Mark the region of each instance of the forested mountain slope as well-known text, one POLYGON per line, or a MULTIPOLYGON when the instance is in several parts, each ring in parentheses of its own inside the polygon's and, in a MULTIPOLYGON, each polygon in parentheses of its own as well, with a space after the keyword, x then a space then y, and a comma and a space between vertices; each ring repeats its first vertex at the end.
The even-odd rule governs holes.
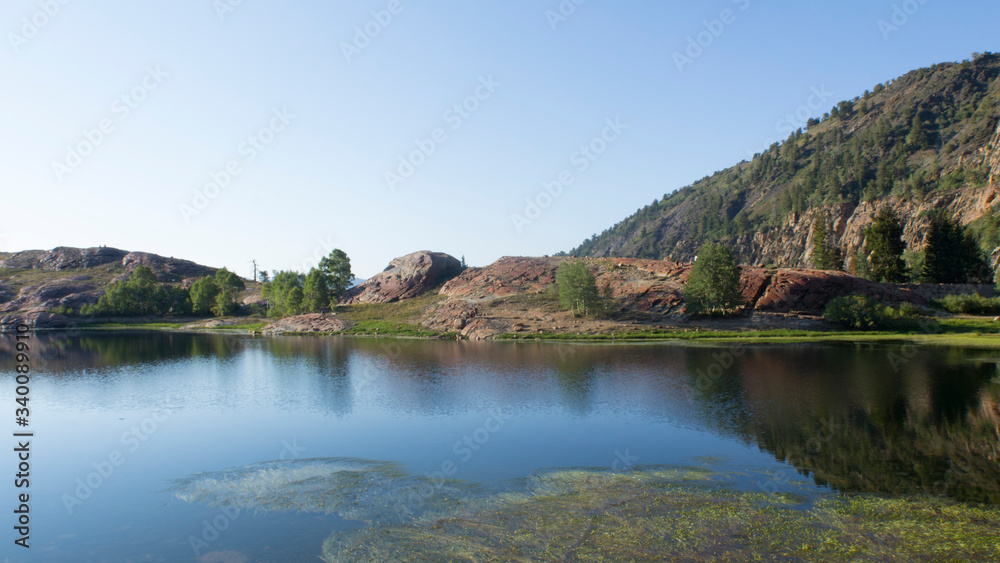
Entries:
POLYGON ((599 235, 590 238, 570 253, 580 256, 611 256, 690 260, 705 241, 721 242, 730 247, 742 262, 759 266, 810 267, 815 219, 826 217, 834 244, 842 249, 849 270, 864 241, 864 229, 880 205, 894 206, 905 224, 905 240, 912 250, 920 250, 933 211, 944 212, 974 226, 987 255, 999 259, 996 210, 1000 176, 1000 56, 987 53, 961 63, 946 63, 918 70, 875 87, 852 100, 840 102, 829 113, 763 153, 659 199, 599 235))

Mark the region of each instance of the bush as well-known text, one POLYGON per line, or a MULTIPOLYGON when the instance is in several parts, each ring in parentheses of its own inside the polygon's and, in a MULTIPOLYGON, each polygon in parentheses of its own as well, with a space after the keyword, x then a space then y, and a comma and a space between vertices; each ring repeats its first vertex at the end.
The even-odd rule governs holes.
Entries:
POLYGON ((875 329, 885 326, 890 316, 886 307, 879 302, 865 295, 854 295, 837 298, 829 302, 824 311, 824 320, 850 330, 868 330, 875 329))
POLYGON ((934 305, 955 314, 980 315, 1000 315, 1000 298, 989 298, 983 297, 977 294, 967 294, 963 295, 950 295, 940 300, 935 300, 934 305))

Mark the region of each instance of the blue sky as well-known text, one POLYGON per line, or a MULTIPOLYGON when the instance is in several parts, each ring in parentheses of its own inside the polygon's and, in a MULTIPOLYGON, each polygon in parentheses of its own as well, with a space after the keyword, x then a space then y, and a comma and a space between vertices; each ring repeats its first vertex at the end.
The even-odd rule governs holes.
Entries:
POLYGON ((996 33, 1000 4, 986 1, 947 3, 940 0, 808 2, 741 0, 678 2, 574 0, 293 2, 207 0, 149 3, 61 0, 9 0, 1 6, 0 181, 0 250, 105 245, 191 259, 249 274, 251 259, 268 269, 305 269, 333 248, 344 248, 362 278, 378 272, 394 257, 422 249, 445 251, 480 266, 506 255, 541 255, 569 249, 660 196, 733 164, 780 138, 803 114, 820 115, 836 103, 917 67, 969 58, 974 51, 1000 51, 996 33))

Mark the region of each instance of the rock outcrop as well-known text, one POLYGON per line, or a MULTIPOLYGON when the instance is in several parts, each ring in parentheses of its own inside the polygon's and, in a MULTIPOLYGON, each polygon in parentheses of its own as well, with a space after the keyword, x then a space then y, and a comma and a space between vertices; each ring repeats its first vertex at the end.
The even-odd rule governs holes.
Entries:
POLYGON ((540 293, 548 290, 549 286, 555 282, 555 272, 564 259, 555 258, 505 257, 484 268, 470 268, 454 279, 445 284, 440 291, 442 295, 473 300, 498 297, 506 295, 526 293, 540 293))
POLYGON ((420 296, 458 275, 462 270, 461 262, 452 256, 442 253, 421 251, 393 260, 384 271, 361 284, 348 290, 340 300, 341 304, 389 303, 420 296))
POLYGON ((187 278, 198 278, 215 275, 217 269, 200 265, 192 261, 165 257, 154 254, 142 252, 130 252, 122 258, 121 264, 130 271, 139 266, 146 266, 153 271, 161 282, 175 282, 187 278))
POLYGON ((330 314, 324 314, 314 313, 284 318, 268 325, 261 331, 266 334, 279 334, 291 332, 295 333, 338 332, 348 329, 348 324, 330 314))
POLYGON ((19 252, 0 262, 0 268, 9 269, 38 269, 56 271, 91 268, 120 261, 130 253, 126 251, 107 247, 83 248, 58 247, 48 251, 34 250, 19 252))

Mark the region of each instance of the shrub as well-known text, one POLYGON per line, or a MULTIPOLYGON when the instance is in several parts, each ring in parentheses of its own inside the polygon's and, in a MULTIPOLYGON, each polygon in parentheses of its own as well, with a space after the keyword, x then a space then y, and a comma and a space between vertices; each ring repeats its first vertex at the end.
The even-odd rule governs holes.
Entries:
POLYGON ((879 302, 865 295, 852 295, 837 298, 829 302, 824 311, 824 320, 847 329, 856 330, 869 330, 883 327, 888 320, 889 315, 886 307, 879 302))
POLYGON ((977 294, 966 294, 964 295, 950 295, 940 300, 935 300, 934 305, 944 309, 954 314, 981 315, 1000 315, 1000 298, 989 298, 983 297, 977 294))

